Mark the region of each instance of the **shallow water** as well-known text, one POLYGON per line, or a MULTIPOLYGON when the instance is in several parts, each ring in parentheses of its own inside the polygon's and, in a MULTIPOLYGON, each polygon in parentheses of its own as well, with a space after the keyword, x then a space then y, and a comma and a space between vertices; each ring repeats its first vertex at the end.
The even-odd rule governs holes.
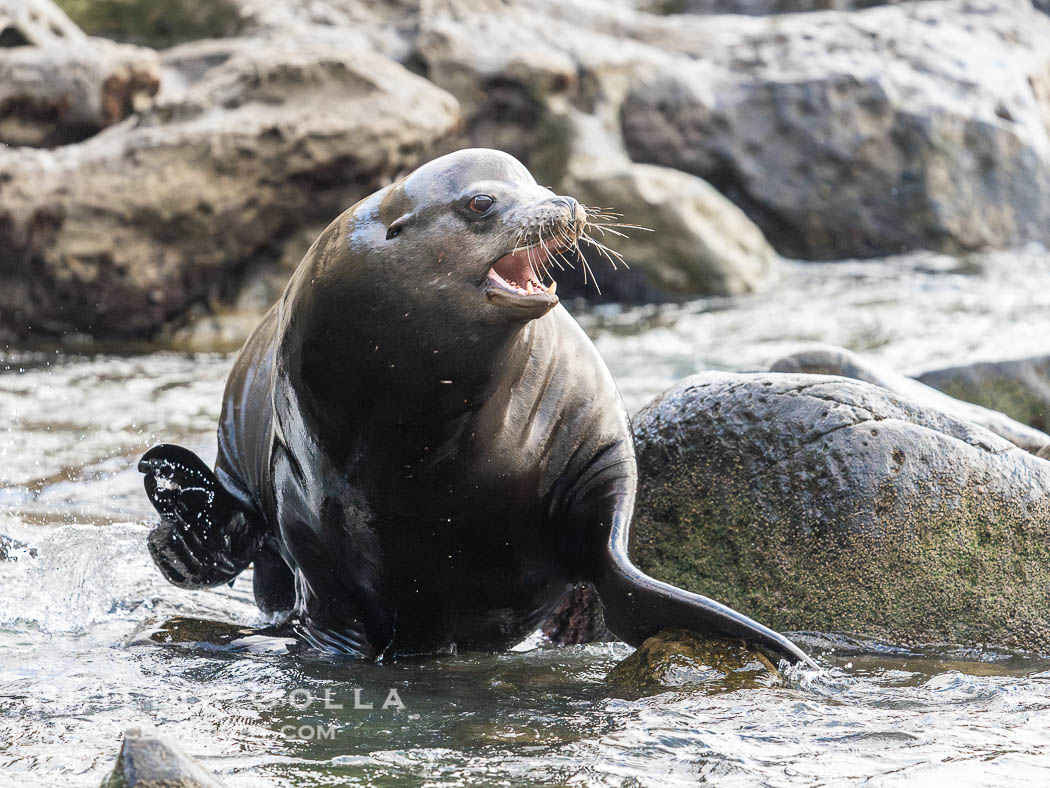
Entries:
MULTIPOLYGON (((165 642, 156 627, 177 616, 250 627, 265 623, 250 598, 250 577, 216 591, 186 592, 168 585, 152 567, 143 543, 151 516, 133 462, 157 439, 180 442, 210 456, 228 355, 77 356, 8 352, 0 379, 0 532, 31 545, 0 565, 0 785, 95 785, 111 769, 122 730, 133 725, 157 726, 233 785, 691 785, 702 779, 724 785, 945 785, 1031 784, 1050 776, 1050 658, 946 646, 915 651, 835 636, 805 635, 799 639, 826 667, 821 671, 791 670, 780 687, 716 692, 669 692, 639 700, 622 700, 604 681, 605 673, 631 650, 622 644, 530 649, 495 655, 466 654, 379 666, 281 652, 281 641, 260 640, 223 648, 220 627, 205 628, 205 644, 165 642), (399 702, 382 709, 394 689, 399 702)), ((635 410, 676 379, 702 368, 757 369, 811 341, 842 343, 908 371, 983 358, 1016 357, 1050 351, 1050 255, 1037 250, 964 260, 923 255, 878 263, 790 266, 780 284, 762 295, 660 308, 603 308, 581 315, 635 410)))

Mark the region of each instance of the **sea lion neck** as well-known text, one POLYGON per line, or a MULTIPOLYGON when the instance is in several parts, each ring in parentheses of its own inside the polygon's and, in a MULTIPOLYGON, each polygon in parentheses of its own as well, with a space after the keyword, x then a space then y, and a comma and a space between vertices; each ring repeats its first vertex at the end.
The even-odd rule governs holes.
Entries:
POLYGON ((309 393, 310 410, 321 434, 352 435, 351 425, 360 421, 437 432, 478 412, 497 389, 522 376, 528 364, 537 320, 525 323, 437 325, 409 317, 383 318, 364 312, 338 319, 332 310, 304 308, 301 303, 286 322, 277 352, 279 374, 293 387, 309 393), (323 316, 323 320, 302 320, 306 316, 323 316))

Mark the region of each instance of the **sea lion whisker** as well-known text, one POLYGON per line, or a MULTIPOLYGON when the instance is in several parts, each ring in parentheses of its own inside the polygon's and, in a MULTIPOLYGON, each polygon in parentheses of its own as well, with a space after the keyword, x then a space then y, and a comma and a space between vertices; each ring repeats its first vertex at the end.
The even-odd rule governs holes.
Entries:
POLYGON ((619 252, 609 247, 585 233, 580 236, 582 240, 594 246, 598 252, 608 259, 615 269, 618 262, 629 268, 623 255, 619 252))

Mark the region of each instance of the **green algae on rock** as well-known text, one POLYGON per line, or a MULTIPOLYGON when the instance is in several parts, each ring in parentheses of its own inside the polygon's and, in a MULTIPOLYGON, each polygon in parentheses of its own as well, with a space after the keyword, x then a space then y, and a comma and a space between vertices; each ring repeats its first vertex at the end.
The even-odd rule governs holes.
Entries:
POLYGON ((705 637, 685 630, 667 629, 645 640, 637 650, 614 667, 607 676, 608 683, 628 694, 639 696, 678 689, 701 689, 714 692, 771 685, 780 679, 779 671, 767 658, 738 639, 705 637))
POLYGON ((195 39, 235 36, 244 26, 239 7, 228 0, 57 0, 57 4, 84 30, 90 34, 160 48, 195 39))
POLYGON ((1050 630, 1050 464, 981 428, 863 382, 816 375, 704 373, 685 379, 648 406, 634 419, 641 483, 631 553, 641 568, 661 579, 713 597, 777 629, 853 632, 901 643, 967 643, 1045 650, 1050 630))
POLYGON ((955 398, 999 411, 1022 423, 1044 431, 1050 427, 1050 357, 1039 356, 1023 359, 975 363, 963 366, 928 371, 917 377, 920 381, 955 398))

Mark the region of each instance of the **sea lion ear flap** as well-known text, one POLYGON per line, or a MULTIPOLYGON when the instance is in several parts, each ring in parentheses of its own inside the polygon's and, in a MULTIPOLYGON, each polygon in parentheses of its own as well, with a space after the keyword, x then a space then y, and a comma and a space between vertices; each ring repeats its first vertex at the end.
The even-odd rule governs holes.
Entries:
POLYGON ((389 240, 397 236, 408 221, 412 218, 412 214, 410 213, 402 216, 397 219, 388 226, 386 234, 386 239, 389 240))

